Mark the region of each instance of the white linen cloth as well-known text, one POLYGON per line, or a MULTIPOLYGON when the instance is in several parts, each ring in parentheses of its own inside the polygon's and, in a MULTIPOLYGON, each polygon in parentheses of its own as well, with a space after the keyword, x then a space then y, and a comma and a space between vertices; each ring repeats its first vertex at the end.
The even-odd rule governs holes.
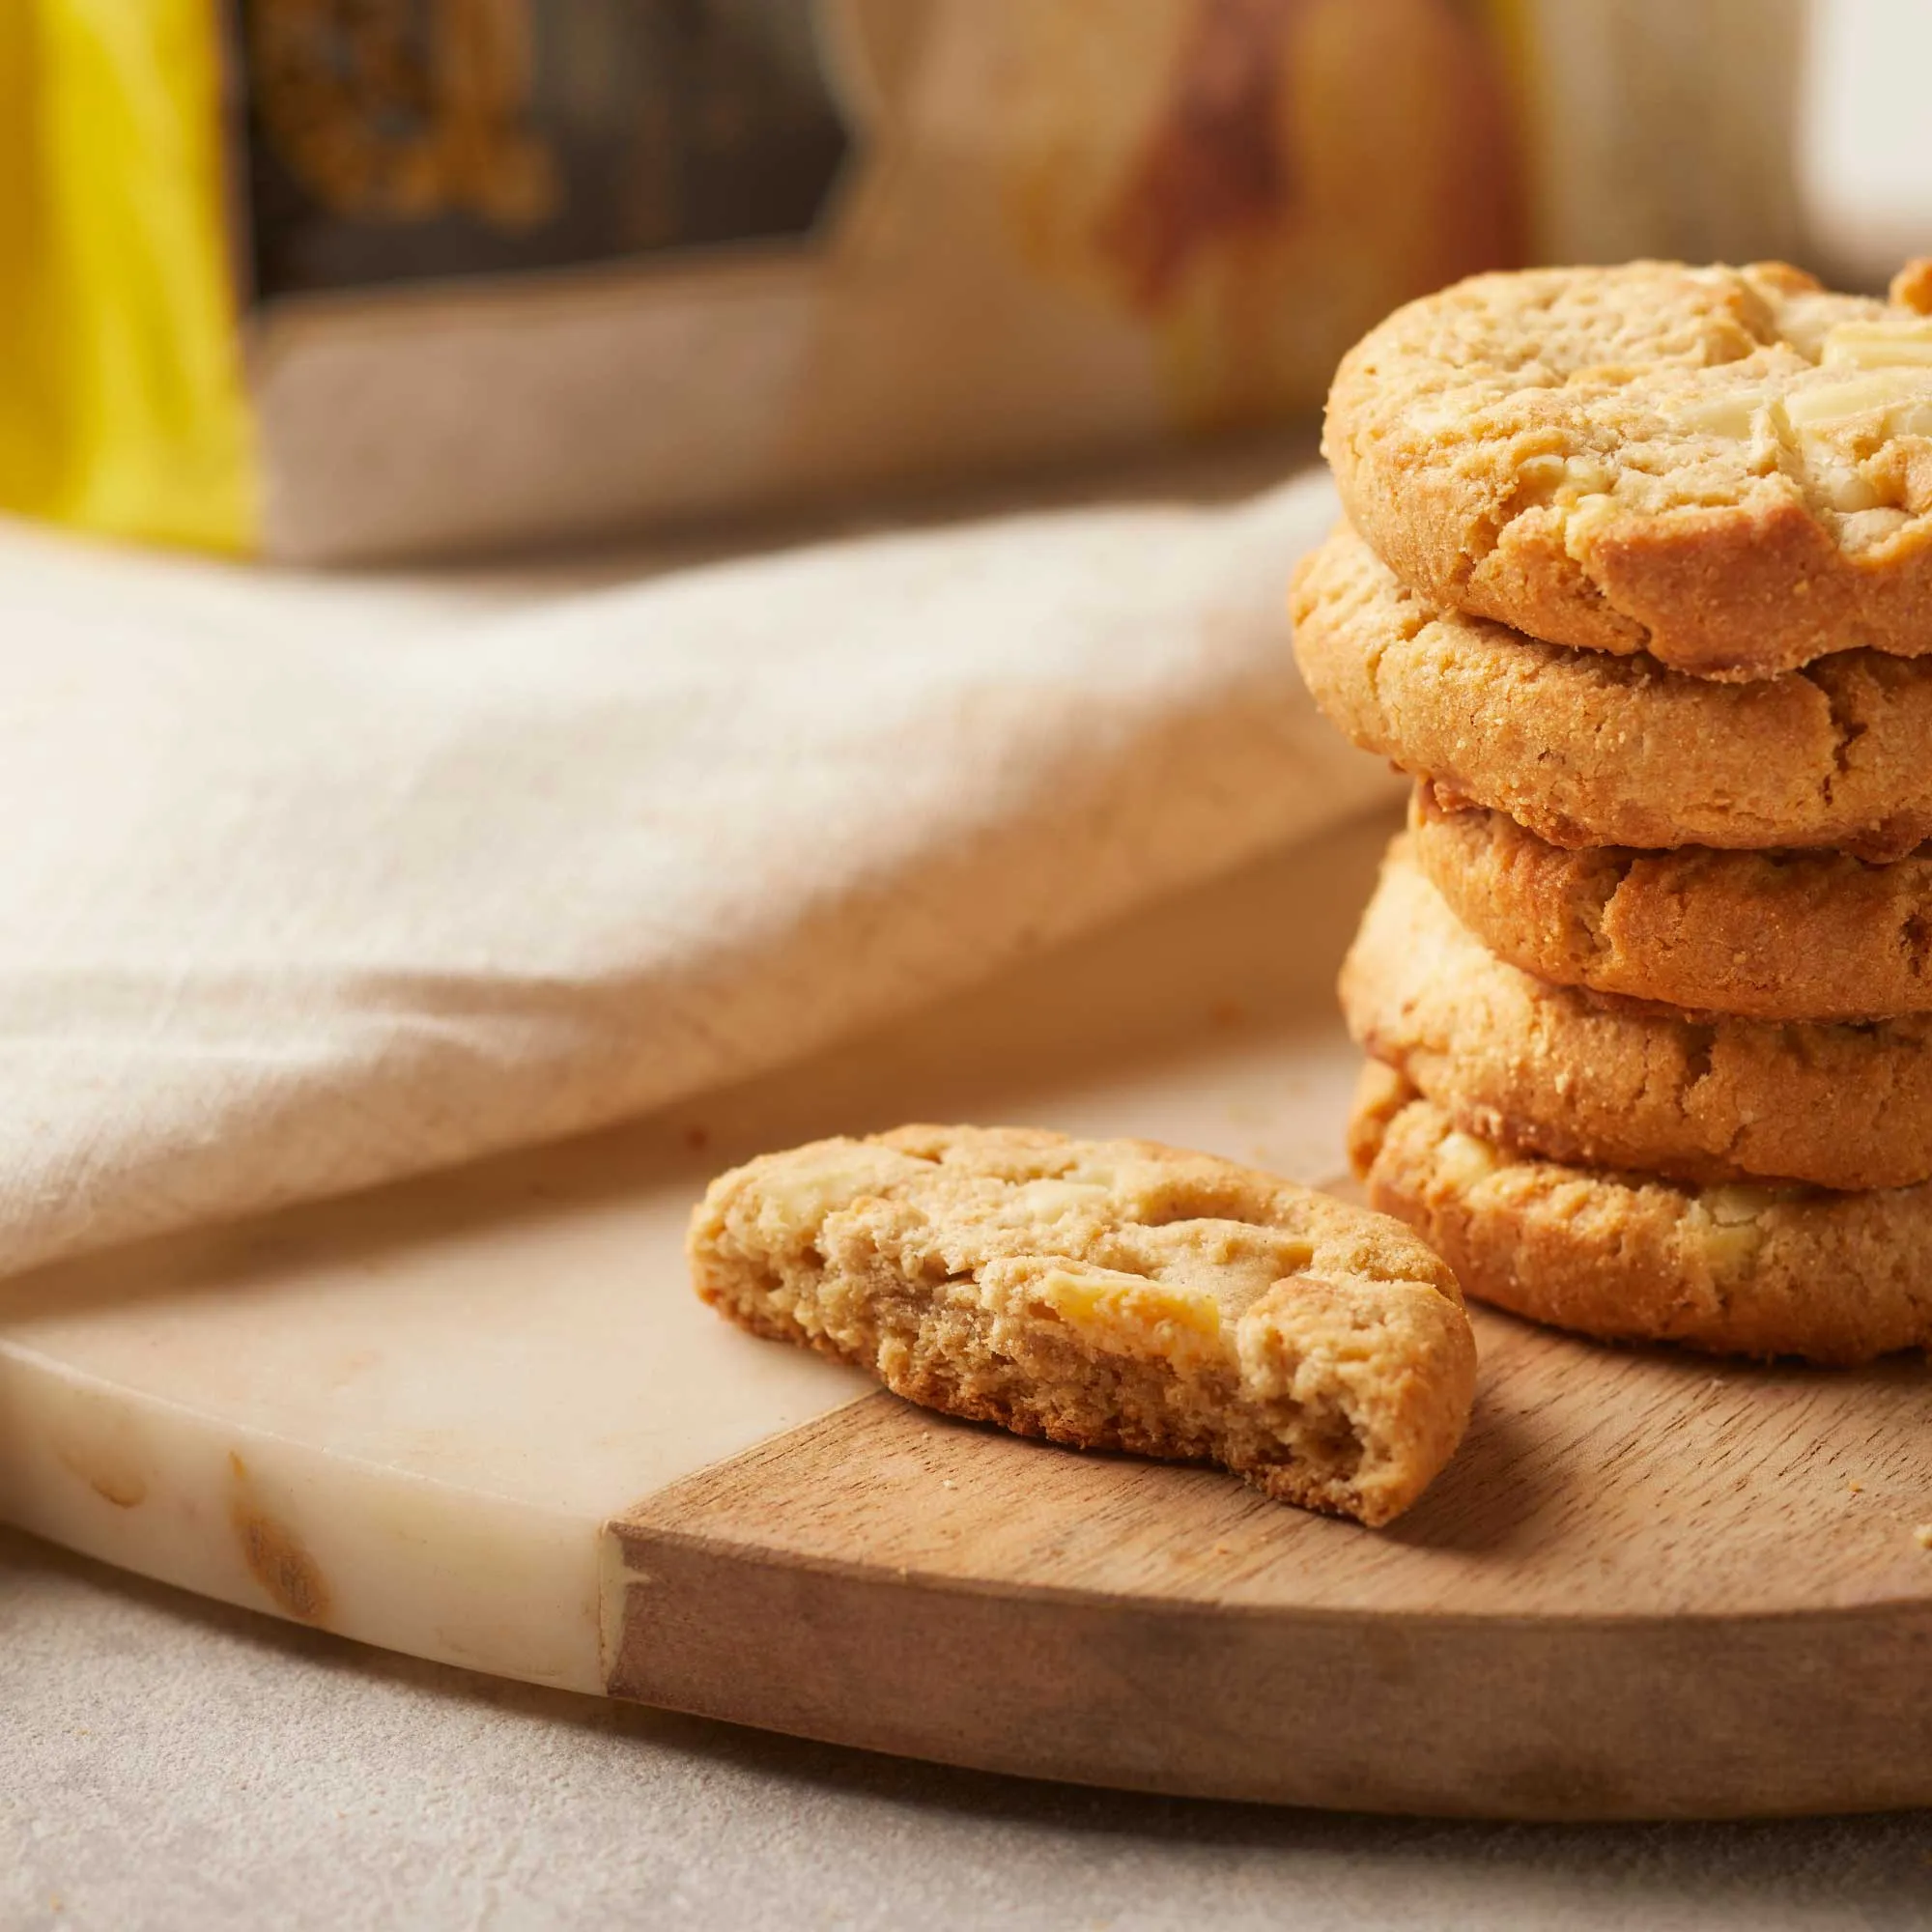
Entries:
POLYGON ((1335 515, 1326 481, 1307 478, 1238 508, 1081 511, 835 544, 484 614, 389 591, 131 559, 20 528, 0 536, 0 1272, 191 1223, 335 1192, 603 1123, 776 1064, 1389 794, 1392 781, 1319 722, 1293 671, 1284 604, 1288 569, 1335 515))

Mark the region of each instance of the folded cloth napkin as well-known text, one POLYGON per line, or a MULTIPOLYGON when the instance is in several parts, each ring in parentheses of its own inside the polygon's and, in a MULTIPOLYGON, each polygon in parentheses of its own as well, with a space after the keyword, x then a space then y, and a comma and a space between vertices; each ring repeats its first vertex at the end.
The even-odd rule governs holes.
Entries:
POLYGON ((1081 511, 840 543, 482 614, 230 573, 213 588, 18 530, 0 540, 0 816, 7 826, 0 984, 0 1272, 192 1223, 356 1187, 609 1122, 774 1065, 1387 795, 1389 780, 1319 726, 1292 664, 1284 604, 1288 569, 1335 514, 1327 483, 1308 478, 1238 508, 1081 511))

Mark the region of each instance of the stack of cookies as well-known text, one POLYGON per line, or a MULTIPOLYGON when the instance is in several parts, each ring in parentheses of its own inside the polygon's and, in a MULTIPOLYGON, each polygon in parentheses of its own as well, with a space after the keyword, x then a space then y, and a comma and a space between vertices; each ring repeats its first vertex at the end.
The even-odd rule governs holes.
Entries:
POLYGON ((1717 1350, 1849 1362, 1932 1342, 1932 262, 1908 267, 1884 300, 1836 295, 1781 264, 1737 270, 1646 264, 1478 277, 1400 310, 1350 352, 1330 395, 1326 448, 1350 519, 1296 575, 1296 651, 1313 693, 1334 724, 1415 778, 1409 828, 1393 845, 1342 980, 1348 1022, 1372 1058, 1350 1131, 1372 1201, 1423 1233, 1474 1295, 1600 1337, 1666 1339, 1717 1350))

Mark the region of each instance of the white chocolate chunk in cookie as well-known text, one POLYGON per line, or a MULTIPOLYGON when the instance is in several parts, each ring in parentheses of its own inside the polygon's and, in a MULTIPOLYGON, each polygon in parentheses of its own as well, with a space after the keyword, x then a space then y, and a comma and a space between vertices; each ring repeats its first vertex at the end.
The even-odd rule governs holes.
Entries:
POLYGON ((1888 368, 1829 384, 1795 389, 1777 405, 1792 427, 1802 433, 1858 422, 1874 439, 1896 435, 1932 433, 1932 364, 1921 370, 1888 368))
POLYGON ((1681 434, 1712 437, 1730 441, 1748 441, 1762 429, 1770 399, 1760 390, 1743 389, 1697 397, 1669 408, 1666 412, 1667 426, 1681 434))
POLYGON ((1522 501, 1548 504, 1574 503, 1585 497, 1600 495, 1609 489, 1612 480, 1609 470, 1602 464, 1584 455, 1553 453, 1526 459, 1518 471, 1522 501))
POLYGON ((1219 1304, 1212 1296, 1118 1271, 1050 1264, 1040 1267, 1030 1286, 1041 1308, 1052 1312, 1102 1347, 1148 1357, 1205 1353, 1219 1344, 1223 1327, 1219 1304))
POLYGON ((1719 1273, 1733 1273, 1749 1265, 1764 1238, 1763 1215, 1789 1192, 1740 1183, 1706 1187, 1690 1198, 1686 1219, 1699 1231, 1706 1251, 1719 1273))
POLYGON ((1497 1172, 1500 1164, 1495 1151, 1488 1142, 1457 1130, 1445 1137, 1438 1151, 1438 1158, 1442 1171, 1460 1186, 1472 1189, 1497 1172))
POLYGON ((1823 339, 1819 359, 1824 367, 1851 366, 1856 368, 1932 367, 1932 318, 1890 318, 1843 322, 1831 328, 1823 339))

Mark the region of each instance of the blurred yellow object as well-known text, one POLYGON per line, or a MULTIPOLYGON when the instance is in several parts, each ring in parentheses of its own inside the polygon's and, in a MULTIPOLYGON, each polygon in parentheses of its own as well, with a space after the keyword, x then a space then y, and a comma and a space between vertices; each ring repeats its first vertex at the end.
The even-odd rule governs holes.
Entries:
POLYGON ((61 520, 113 535, 227 550, 254 548, 257 515, 248 406, 244 397, 224 210, 218 29, 214 0, 5 0, 0 11, 0 508, 61 520))

